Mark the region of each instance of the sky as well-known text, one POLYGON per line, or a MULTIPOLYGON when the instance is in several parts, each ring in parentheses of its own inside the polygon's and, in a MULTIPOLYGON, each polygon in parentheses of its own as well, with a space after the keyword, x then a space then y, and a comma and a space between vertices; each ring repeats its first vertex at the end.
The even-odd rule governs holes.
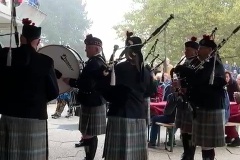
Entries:
MULTIPOLYGON (((122 21, 124 13, 130 10, 131 6, 131 0, 85 0, 86 4, 86 10, 88 13, 88 18, 92 20, 93 23, 91 27, 88 31, 88 34, 92 34, 95 37, 97 37, 101 39, 103 43, 103 51, 108 61, 110 56, 113 52, 113 49, 114 45, 119 45, 119 47, 123 47, 124 46, 124 42, 118 39, 117 35, 112 27, 122 21)), ((120 54, 121 52, 120 50, 116 52, 116 56, 120 54)))

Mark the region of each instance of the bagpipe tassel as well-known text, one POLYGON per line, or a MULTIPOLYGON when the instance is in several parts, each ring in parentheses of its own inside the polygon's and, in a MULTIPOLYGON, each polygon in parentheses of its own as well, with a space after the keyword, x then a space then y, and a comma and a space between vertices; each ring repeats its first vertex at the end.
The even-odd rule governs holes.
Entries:
POLYGON ((10 48, 7 56, 7 66, 11 66, 12 60, 12 50, 10 48))
POLYGON ((115 86, 116 84, 116 79, 115 72, 114 65, 113 63, 111 74, 111 80, 110 84, 111 86, 115 86))

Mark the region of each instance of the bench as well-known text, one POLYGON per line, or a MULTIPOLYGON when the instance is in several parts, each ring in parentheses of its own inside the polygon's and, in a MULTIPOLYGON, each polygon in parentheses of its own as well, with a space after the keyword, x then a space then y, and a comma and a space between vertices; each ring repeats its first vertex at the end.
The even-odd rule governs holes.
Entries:
POLYGON ((232 122, 226 122, 228 123, 224 125, 226 126, 240 126, 240 123, 232 122))
MULTIPOLYGON (((162 123, 156 122, 156 125, 159 125, 158 140, 157 145, 159 148, 160 144, 160 133, 161 127, 165 127, 166 129, 165 145, 165 150, 167 150, 171 152, 173 152, 173 148, 174 136, 171 137, 170 141, 171 145, 170 146, 170 151, 167 147, 167 139, 169 135, 170 134, 174 135, 174 130, 175 124, 173 123, 162 123), (170 129, 171 133, 168 133, 168 129, 170 129)), ((227 122, 229 123, 225 124, 225 126, 235 126, 240 127, 240 123, 232 122, 227 122)), ((149 132, 149 128, 148 127, 148 132, 149 132)), ((149 133, 148 134, 148 139, 149 137, 149 133)), ((149 127, 151 126, 147 126, 149 127)))
POLYGON ((162 123, 156 122, 156 125, 159 125, 158 140, 158 141, 157 145, 160 146, 160 133, 161 127, 165 127, 166 128, 166 132, 165 143, 164 142, 165 146, 165 150, 172 152, 173 152, 173 148, 174 136, 174 130, 175 124, 173 123, 162 123), (173 135, 172 136, 170 140, 171 145, 170 146, 170 151, 167 147, 167 139, 169 135, 169 134, 173 135), (169 128, 171 133, 169 133, 168 134, 168 130, 169 128))
POLYGON ((228 122, 224 125, 227 126, 236 126, 237 131, 239 131, 240 123, 234 122, 228 122))

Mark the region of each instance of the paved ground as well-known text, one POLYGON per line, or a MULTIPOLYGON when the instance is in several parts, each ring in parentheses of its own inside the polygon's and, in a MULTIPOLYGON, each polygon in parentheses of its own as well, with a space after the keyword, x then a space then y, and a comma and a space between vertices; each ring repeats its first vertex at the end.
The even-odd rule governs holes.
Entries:
MULTIPOLYGON (((75 148, 74 145, 81 138, 81 134, 78 130, 78 117, 65 118, 67 108, 65 108, 61 118, 57 119, 52 119, 50 116, 48 121, 49 135, 49 148, 50 160, 82 160, 85 155, 83 148, 75 148)), ((177 132, 176 139, 177 146, 175 146, 173 152, 169 152, 163 149, 165 148, 162 142, 160 147, 155 149, 149 149, 149 160, 179 160, 183 149, 181 143, 179 139, 179 132, 177 132)), ((240 148, 228 148, 224 147, 216 149, 216 160, 240 160, 240 148)), ((101 160, 104 142, 104 135, 98 137, 99 141, 98 148, 95 160, 101 160)), ((48 108, 49 115, 53 114, 57 105, 50 104, 48 108)), ((201 153, 198 147, 195 156, 195 160, 201 160, 201 153)), ((164 128, 161 132, 161 141, 163 141, 165 134, 164 128)))

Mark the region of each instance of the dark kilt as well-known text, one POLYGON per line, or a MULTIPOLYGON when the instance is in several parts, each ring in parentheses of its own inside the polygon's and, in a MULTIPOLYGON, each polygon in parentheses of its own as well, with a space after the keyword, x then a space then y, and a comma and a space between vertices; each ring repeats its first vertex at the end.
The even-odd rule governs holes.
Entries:
POLYGON ((145 109, 146 117, 146 121, 147 125, 150 125, 151 121, 150 116, 150 97, 144 99, 144 103, 146 108, 145 109))
POLYGON ((197 145, 195 146, 210 147, 221 147, 225 146, 225 135, 224 131, 225 121, 225 113, 223 109, 211 110, 207 110, 197 109, 196 112, 196 118, 193 119, 193 129, 192 136, 193 144, 197 145))
POLYGON ((148 158, 147 147, 146 126, 146 120, 144 119, 134 119, 115 117, 109 117, 108 119, 107 128, 104 147, 103 156, 106 160, 147 160, 148 158))
POLYGON ((184 105, 186 106, 179 106, 177 109, 176 117, 175 122, 175 124, 176 128, 180 128, 182 134, 183 133, 192 133, 192 126, 193 114, 191 110, 188 106, 189 105, 184 105))
POLYGON ((47 160, 48 158, 47 125, 47 121, 45 120, 32 119, 11 117, 2 115, 0 119, 0 160, 47 160))
POLYGON ((105 134, 106 130, 106 105, 103 105, 95 107, 87 107, 82 105, 80 110, 79 127, 80 132, 84 135, 89 135, 94 136, 98 135, 105 134))

